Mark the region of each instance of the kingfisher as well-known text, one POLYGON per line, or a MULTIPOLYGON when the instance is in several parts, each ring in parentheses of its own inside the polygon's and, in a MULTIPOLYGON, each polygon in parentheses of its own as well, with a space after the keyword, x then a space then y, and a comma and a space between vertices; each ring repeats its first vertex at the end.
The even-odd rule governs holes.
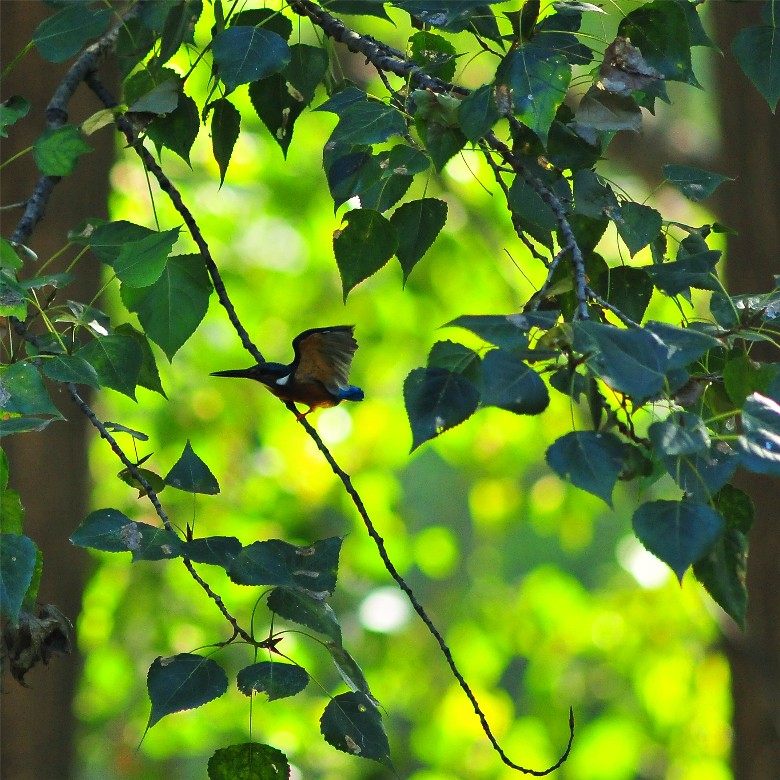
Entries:
POLYGON ((341 325, 308 329, 296 336, 292 343, 294 358, 290 364, 263 362, 248 368, 215 372, 211 376, 240 377, 249 378, 262 383, 275 395, 284 401, 308 405, 309 409, 298 417, 299 421, 316 408, 337 406, 342 400, 362 401, 364 397, 363 389, 349 384, 349 374, 353 357, 358 345, 353 334, 355 326, 341 325))

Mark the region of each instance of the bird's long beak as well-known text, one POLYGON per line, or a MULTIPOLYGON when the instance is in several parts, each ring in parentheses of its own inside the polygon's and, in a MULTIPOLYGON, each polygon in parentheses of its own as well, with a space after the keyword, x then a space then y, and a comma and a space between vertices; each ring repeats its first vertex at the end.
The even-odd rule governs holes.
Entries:
POLYGON ((237 369, 214 372, 209 375, 213 376, 247 378, 253 378, 254 374, 253 368, 248 368, 246 369, 237 369))

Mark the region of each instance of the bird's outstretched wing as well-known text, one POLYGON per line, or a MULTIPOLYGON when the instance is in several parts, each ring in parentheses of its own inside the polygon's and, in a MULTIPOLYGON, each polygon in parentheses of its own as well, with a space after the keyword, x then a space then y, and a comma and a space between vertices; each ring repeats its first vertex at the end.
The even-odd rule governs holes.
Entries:
POLYGON ((330 393, 337 394, 342 390, 349 387, 349 373, 353 357, 358 345, 353 335, 354 326, 334 326, 307 330, 298 335, 292 342, 295 355, 292 373, 296 382, 304 382, 316 380, 323 384, 330 393))

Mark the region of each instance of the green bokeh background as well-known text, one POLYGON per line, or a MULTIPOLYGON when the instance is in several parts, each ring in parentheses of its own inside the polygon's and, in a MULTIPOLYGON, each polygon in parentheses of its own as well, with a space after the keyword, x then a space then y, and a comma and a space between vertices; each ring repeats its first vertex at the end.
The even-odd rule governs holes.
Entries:
MULTIPOLYGON (((544 451, 559 435, 587 425, 585 415, 555 390, 549 410, 534 419, 488 409, 414 453, 401 390, 407 373, 424 362, 434 341, 451 338, 480 346, 468 333, 439 327, 461 314, 514 313, 544 277, 515 236, 490 170, 474 151, 454 159, 441 177, 420 177, 406 197, 440 196, 450 205, 447 227, 403 288, 401 270, 395 259, 343 301, 331 241, 346 206, 334 214, 321 163, 322 145, 337 121, 332 114, 306 112, 298 121, 287 160, 251 111, 244 86, 236 94, 244 125, 223 187, 203 128, 192 153, 192 170, 168 152, 162 162, 199 222, 242 320, 268 359, 289 361, 293 336, 309 327, 355 322, 359 345, 351 380, 365 390, 366 401, 314 413, 312 420, 359 491, 396 564, 446 638, 509 756, 523 765, 541 769, 555 761, 566 743, 569 706, 574 708, 578 731, 571 757, 557 775, 564 780, 725 780, 729 775, 729 668, 718 646, 720 614, 689 573, 681 586, 631 535, 630 518, 637 501, 669 495, 670 483, 660 481, 641 496, 619 485, 612 511, 597 498, 562 483, 544 463, 544 451)), ((382 706, 396 771, 408 780, 491 780, 518 776, 500 763, 429 634, 393 586, 340 483, 292 416, 256 383, 209 377, 211 371, 251 365, 214 295, 208 316, 171 364, 156 350, 168 400, 140 388, 137 403, 110 391, 97 402, 100 416, 150 434, 137 455, 153 454, 144 466, 165 475, 189 440, 220 481, 220 496, 194 496, 167 488, 160 498, 176 526, 194 525, 196 535, 235 535, 244 543, 276 537, 298 544, 345 533, 337 591, 331 601, 344 629, 345 646, 357 658, 382 706)), ((98 554, 77 630, 86 663, 75 707, 82 721, 80 752, 83 778, 203 778, 213 750, 252 739, 283 749, 300 778, 330 780, 392 777, 387 768, 338 753, 320 738, 318 721, 329 695, 346 690, 324 649, 302 634, 287 634, 279 648, 304 666, 318 682, 293 699, 251 702, 232 685, 223 697, 197 710, 167 716, 142 739, 149 711, 144 678, 155 657, 194 650, 229 637, 228 626, 178 561, 130 564, 127 555, 98 554)), ((120 465, 97 439, 92 448, 93 507, 115 507, 136 520, 157 522, 150 504, 114 477, 120 465)), ((123 150, 113 173, 112 217, 155 227, 147 182, 135 156, 123 150)), ((198 568, 245 626, 258 603, 254 624, 261 635, 269 618, 260 589, 235 586, 215 567, 198 568)), ((650 201, 671 218, 699 225, 707 216, 665 188, 650 201)), ((474 85, 489 77, 490 59, 463 57, 455 80, 474 85)), ((213 655, 232 675, 255 659, 250 648, 238 644, 213 655)), ((395 12, 397 26, 361 21, 361 28, 401 47, 409 31, 395 12)), ((162 229, 182 224, 164 197, 150 187, 162 229)), ((130 320, 112 284, 101 303, 118 322, 130 320)), ((208 67, 200 65, 185 87, 202 104, 208 67)), ((616 182, 642 201, 641 184, 615 168, 616 182)), ((611 232, 599 248, 612 265, 621 261, 611 232)), ((677 319, 675 309, 654 298, 653 317, 677 319)), ((609 41, 609 21, 598 19, 589 33, 609 41)), ((370 70, 358 71, 375 95, 384 91, 370 70)), ((196 251, 184 231, 175 253, 196 251)), ((293 32, 293 40, 311 41, 305 24, 293 32)))

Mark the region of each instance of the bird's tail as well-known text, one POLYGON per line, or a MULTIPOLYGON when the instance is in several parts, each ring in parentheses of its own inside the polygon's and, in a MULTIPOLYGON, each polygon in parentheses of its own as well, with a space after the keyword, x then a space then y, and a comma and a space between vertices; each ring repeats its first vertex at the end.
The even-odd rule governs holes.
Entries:
POLYGON ((340 389, 338 393, 338 397, 343 400, 358 401, 362 401, 364 398, 364 391, 360 388, 356 386, 347 386, 349 387, 340 389))

